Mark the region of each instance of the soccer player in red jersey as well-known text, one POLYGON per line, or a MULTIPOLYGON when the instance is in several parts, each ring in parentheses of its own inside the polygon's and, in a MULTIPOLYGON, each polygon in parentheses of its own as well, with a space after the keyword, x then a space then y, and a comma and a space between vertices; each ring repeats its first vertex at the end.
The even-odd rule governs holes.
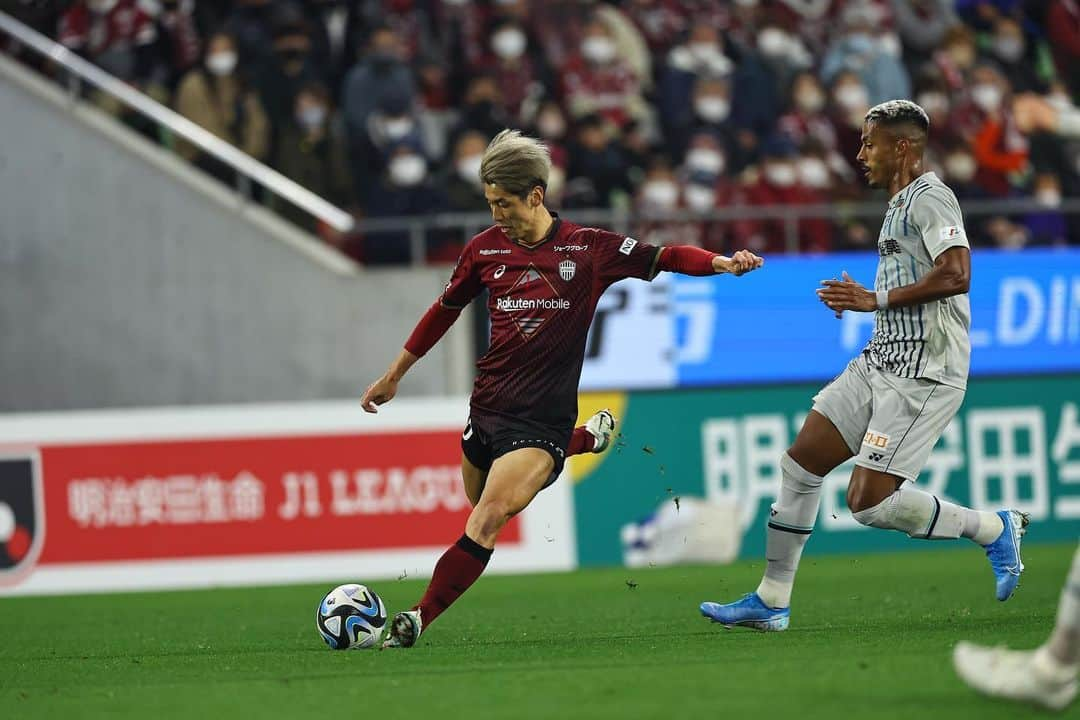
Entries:
POLYGON ((462 472, 466 493, 473 506, 462 537, 441 556, 422 600, 411 610, 396 614, 383 647, 410 647, 430 624, 476 581, 489 561, 500 529, 560 474, 566 455, 590 450, 580 428, 575 432, 578 387, 588 331, 599 298, 609 285, 628 277, 650 280, 661 270, 699 276, 723 273, 741 275, 763 266, 763 260, 746 250, 737 251, 731 259, 691 246, 655 247, 616 233, 572 224, 545 208, 544 199, 551 164, 547 148, 538 141, 507 129, 492 139, 482 159, 480 174, 495 225, 475 236, 465 247, 442 295, 424 315, 385 374, 368 387, 361 401, 369 413, 395 396, 398 384, 411 366, 435 345, 463 310, 485 287, 489 293, 491 339, 488 351, 478 362, 469 418, 462 437, 462 472))

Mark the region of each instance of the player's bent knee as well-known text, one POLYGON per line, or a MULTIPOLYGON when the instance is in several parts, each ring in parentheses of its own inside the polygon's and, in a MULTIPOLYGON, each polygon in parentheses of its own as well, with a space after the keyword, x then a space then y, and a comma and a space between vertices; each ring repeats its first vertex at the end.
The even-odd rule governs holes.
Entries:
POLYGON ((868 510, 880 504, 894 493, 903 481, 901 478, 860 466, 857 466, 851 477, 846 494, 846 502, 848 507, 853 513, 868 510))

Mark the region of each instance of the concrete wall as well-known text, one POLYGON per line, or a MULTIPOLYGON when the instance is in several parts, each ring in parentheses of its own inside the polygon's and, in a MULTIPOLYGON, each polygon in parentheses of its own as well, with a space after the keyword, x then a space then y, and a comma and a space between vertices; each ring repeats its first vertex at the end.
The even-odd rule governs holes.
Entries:
MULTIPOLYGON (((234 193, 194 171, 169 152, 137 136, 94 109, 72 102, 62 90, 0 56, 0 323, 0 411, 231 402, 282 401, 355 396, 384 369, 415 322, 446 282, 447 268, 365 272, 257 206, 246 205, 234 193)), ((468 389, 469 322, 460 322, 449 337, 415 368, 402 387, 402 394, 446 394, 468 389)))

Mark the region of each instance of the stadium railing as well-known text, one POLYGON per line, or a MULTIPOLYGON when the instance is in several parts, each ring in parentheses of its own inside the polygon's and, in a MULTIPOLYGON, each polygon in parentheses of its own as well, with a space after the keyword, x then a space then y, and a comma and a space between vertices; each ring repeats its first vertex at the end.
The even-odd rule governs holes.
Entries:
POLYGON ((196 146, 236 172, 238 193, 250 202, 256 185, 294 205, 340 232, 350 232, 355 225, 351 215, 172 110, 80 57, 62 45, 37 32, 4 12, 0 12, 0 32, 7 35, 20 45, 65 70, 69 97, 73 105, 79 99, 86 85, 92 86, 158 126, 196 146))
MULTIPOLYGON (((787 254, 797 254, 799 250, 799 222, 806 220, 822 219, 837 222, 857 219, 867 221, 875 229, 880 222, 885 208, 883 200, 799 205, 773 205, 721 207, 709 212, 693 212, 686 210, 659 212, 636 212, 632 210, 588 209, 567 210, 565 214, 576 223, 603 227, 629 235, 641 224, 669 222, 727 222, 739 220, 781 220, 784 225, 785 246, 787 254)), ((467 238, 492 225, 491 215, 484 212, 474 213, 441 213, 418 216, 363 219, 357 222, 356 231, 362 234, 383 233, 408 234, 412 263, 422 265, 427 235, 433 231, 460 232, 467 238)), ((962 200, 961 205, 966 219, 974 220, 997 216, 1013 216, 1054 212, 1066 215, 1080 215, 1080 198, 1065 198, 1058 207, 1049 208, 1028 197, 1016 197, 987 200, 962 200)))

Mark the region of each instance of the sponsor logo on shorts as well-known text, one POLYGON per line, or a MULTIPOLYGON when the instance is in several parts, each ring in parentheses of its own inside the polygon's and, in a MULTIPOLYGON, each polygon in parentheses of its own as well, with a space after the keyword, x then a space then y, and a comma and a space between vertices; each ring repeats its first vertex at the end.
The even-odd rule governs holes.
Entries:
POLYGON ((885 449, 888 445, 890 439, 888 435, 873 430, 869 430, 864 437, 863 443, 867 445, 881 449, 885 449))
POLYGON ((880 453, 868 453, 868 459, 873 462, 879 462, 884 459, 884 455, 880 453))
POLYGON ((622 243, 619 249, 619 253, 629 256, 634 248, 638 243, 638 241, 632 238, 627 237, 622 243))

